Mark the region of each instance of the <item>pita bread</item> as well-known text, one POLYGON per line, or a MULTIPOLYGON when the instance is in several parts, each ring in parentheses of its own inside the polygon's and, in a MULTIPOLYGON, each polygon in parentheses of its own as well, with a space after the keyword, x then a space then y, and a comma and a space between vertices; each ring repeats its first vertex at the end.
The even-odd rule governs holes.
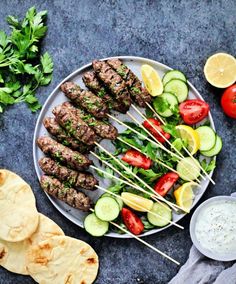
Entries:
POLYGON ((27 268, 31 277, 40 284, 50 284, 54 283, 59 284, 90 284, 95 280, 98 270, 99 264, 97 255, 90 245, 84 242, 70 237, 62 236, 56 236, 58 237, 53 237, 48 240, 41 242, 38 245, 30 247, 27 258, 27 268))
POLYGON ((1 169, 0 172, 0 232, 0 238, 6 241, 15 242, 21 241, 26 239, 34 233, 37 228, 39 216, 36 208, 34 195, 29 185, 20 177, 14 173, 7 170, 1 169))
POLYGON ((42 214, 39 214, 39 224, 36 231, 30 238, 20 242, 7 242, 0 239, 0 265, 12 272, 20 274, 28 275, 28 272, 26 268, 26 261, 25 263, 27 253, 31 245, 35 245, 42 241, 43 241, 54 236, 64 235, 63 231, 57 224, 47 217, 42 214))

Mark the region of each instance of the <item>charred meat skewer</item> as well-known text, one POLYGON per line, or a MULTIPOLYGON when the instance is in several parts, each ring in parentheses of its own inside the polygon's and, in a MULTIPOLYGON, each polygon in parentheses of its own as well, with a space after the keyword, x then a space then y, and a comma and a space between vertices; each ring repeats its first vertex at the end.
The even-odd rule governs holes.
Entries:
POLYGON ((51 117, 46 117, 43 121, 43 123, 48 132, 58 140, 58 142, 62 143, 64 146, 68 146, 68 147, 81 153, 85 153, 92 149, 92 147, 85 144, 71 136, 59 125, 55 118, 51 117))
POLYGON ((64 108, 65 107, 66 107, 77 116, 79 117, 87 123, 94 131, 97 135, 104 139, 107 139, 114 140, 117 138, 118 134, 118 132, 116 128, 112 125, 103 121, 99 120, 95 118, 91 115, 86 113, 82 110, 74 107, 71 103, 67 102, 66 102, 62 104, 64 108))
POLYGON ((93 68, 97 75, 99 79, 100 79, 113 95, 117 101, 121 104, 122 104, 122 108, 124 113, 128 110, 131 104, 131 100, 129 92, 125 82, 118 73, 111 68, 105 61, 100 61, 96 60, 94 61, 93 62, 93 68))
POLYGON ((107 105, 109 109, 113 109, 120 112, 124 112, 122 106, 123 105, 110 96, 106 89, 102 84, 97 77, 95 72, 93 71, 89 71, 85 73, 84 74, 82 79, 86 87, 96 94, 97 96, 102 98, 105 102, 107 105))
POLYGON ((79 117, 71 111, 66 107, 62 105, 60 105, 56 107, 52 111, 60 125, 71 135, 77 139, 88 145, 93 145, 96 140, 97 137, 94 131, 89 127, 87 123, 86 123, 79 117))
POLYGON ((132 98, 137 105, 141 107, 146 107, 146 102, 150 103, 152 98, 146 89, 142 87, 142 83, 138 78, 123 62, 118 59, 109 59, 108 61, 107 59, 107 64, 111 66, 125 81, 127 85, 132 98))
POLYGON ((39 165, 43 172, 48 175, 53 176, 60 180, 62 182, 64 182, 70 186, 76 188, 74 189, 78 189, 82 188, 88 190, 94 190, 96 189, 95 185, 99 185, 97 180, 91 173, 85 172, 78 172, 74 170, 68 168, 59 164, 50 158, 46 157, 39 159, 39 165))
POLYGON ((79 86, 72 82, 66 82, 61 85, 61 89, 70 100, 71 100, 77 105, 81 107, 90 113, 94 116, 98 118, 104 118, 108 112, 108 110, 107 106, 103 100, 90 91, 81 89, 79 86))
POLYGON ((67 187, 57 179, 53 177, 45 175, 44 174, 41 178, 40 183, 43 190, 50 195, 60 200, 77 209, 87 212, 91 207, 91 201, 89 197, 87 196, 82 192, 77 192, 74 188, 68 187, 67 187))
POLYGON ((88 168, 92 163, 92 161, 87 158, 87 157, 76 151, 74 151, 67 147, 59 143, 50 137, 44 136, 37 139, 37 143, 39 147, 45 154, 50 156, 59 162, 63 164, 65 164, 69 167, 79 171, 82 171, 88 168))

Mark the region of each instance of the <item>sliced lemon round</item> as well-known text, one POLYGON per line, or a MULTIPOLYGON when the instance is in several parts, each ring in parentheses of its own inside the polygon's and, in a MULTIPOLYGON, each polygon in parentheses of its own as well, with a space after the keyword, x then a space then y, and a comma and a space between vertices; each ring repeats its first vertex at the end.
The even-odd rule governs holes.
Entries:
POLYGON ((144 84, 148 92, 153 96, 157 96, 163 93, 163 84, 161 79, 157 71, 151 66, 147 64, 143 64, 141 68, 141 73, 144 84))
POLYGON ((198 134, 196 130, 195 131, 192 127, 185 125, 180 125, 176 126, 177 131, 178 131, 180 136, 183 141, 187 141, 188 146, 187 147, 190 152, 192 155, 196 153, 199 150, 200 146, 200 139, 198 134))
POLYGON ((236 60, 233 56, 226 53, 217 53, 208 58, 204 67, 204 73, 207 81, 212 85, 219 88, 224 88, 228 87, 233 84, 236 80, 236 60))
POLYGON ((121 196, 124 203, 131 208, 137 211, 144 212, 150 211, 151 210, 153 205, 153 201, 149 199, 143 197, 132 193, 126 192, 122 192, 121 196))
POLYGON ((181 207, 185 212, 189 212, 192 206, 193 202, 195 196, 193 192, 193 187, 197 185, 196 183, 192 182, 188 182, 186 183, 185 183, 174 191, 174 195, 176 200, 177 205, 181 207))

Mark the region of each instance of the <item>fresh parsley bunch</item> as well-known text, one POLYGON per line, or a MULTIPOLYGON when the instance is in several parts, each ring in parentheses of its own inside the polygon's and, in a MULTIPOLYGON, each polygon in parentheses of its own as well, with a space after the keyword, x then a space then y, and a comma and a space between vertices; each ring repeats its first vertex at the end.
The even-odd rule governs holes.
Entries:
POLYGON ((47 30, 45 23, 47 11, 42 11, 37 14, 35 7, 31 7, 27 12, 25 17, 21 23, 13 16, 8 16, 7 21, 12 29, 12 33, 8 36, 4 31, 0 30, 0 112, 3 112, 7 106, 21 102, 26 102, 33 113, 42 107, 35 96, 36 91, 39 86, 47 85, 52 81, 53 63, 51 57, 47 52, 40 56, 40 42, 45 35, 47 30))

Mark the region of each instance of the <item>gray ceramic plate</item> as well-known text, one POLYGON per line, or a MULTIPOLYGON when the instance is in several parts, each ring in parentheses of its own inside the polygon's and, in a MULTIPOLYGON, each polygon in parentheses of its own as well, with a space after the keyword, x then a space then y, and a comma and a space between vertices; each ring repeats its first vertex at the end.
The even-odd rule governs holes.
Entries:
POLYGON ((211 204, 223 202, 228 201, 232 201, 236 202, 236 193, 234 193, 230 195, 232 196, 217 196, 209 199, 202 203, 195 211, 191 219, 190 226, 190 232, 191 238, 193 243, 200 252, 206 256, 212 259, 220 261, 231 261, 236 260, 236 252, 232 252, 228 254, 218 254, 211 251, 202 247, 200 243, 196 237, 195 231, 195 227, 198 216, 199 216, 204 208, 211 204))
MULTIPOLYGON (((83 86, 82 79, 83 73, 92 69, 91 63, 76 70, 62 81, 49 96, 44 105, 38 118, 35 129, 33 143, 33 154, 35 169, 39 179, 42 173, 42 172, 38 165, 38 160, 44 155, 37 146, 36 141, 37 138, 43 135, 47 135, 47 132, 44 127, 42 121, 47 116, 52 116, 52 108, 67 100, 63 93, 61 92, 59 87, 63 82, 71 80, 83 86)), ((120 56, 119 58, 127 65, 128 65, 137 76, 141 79, 140 69, 143 64, 149 64, 155 68, 161 76, 167 71, 172 69, 156 61, 144 58, 131 56, 120 56)), ((71 208, 64 203, 50 196, 48 196, 53 205, 67 218, 78 226, 83 227, 83 221, 86 215, 86 214, 78 210, 71 208)), ((201 187, 195 192, 196 196, 194 201, 193 206, 197 203, 205 191, 209 183, 208 179, 201 182, 201 187)), ((197 98, 203 100, 201 96, 191 83, 189 81, 189 98, 197 98)), ((91 171, 99 180, 101 187, 109 187, 110 181, 97 176, 92 169, 91 171)), ((97 190, 97 191, 88 193, 92 200, 96 200, 101 195, 101 191, 97 190)), ((167 227, 154 229, 143 234, 144 236, 156 233, 165 229, 170 226, 165 226, 167 227)), ((110 237, 125 238, 129 238, 129 235, 122 235, 111 232, 106 235, 110 237)), ((101 144, 108 149, 112 150, 111 142, 107 140, 103 140, 101 144)), ((123 121, 128 121, 128 116, 116 113, 117 118, 123 121)), ((183 218, 184 214, 178 215, 173 213, 173 221, 177 221, 183 218)), ((126 129, 117 124, 112 122, 118 129, 120 131, 126 129)), ((213 120, 210 113, 208 119, 209 119, 212 127, 214 128, 213 120)), ((130 112, 140 120, 140 119, 131 109, 130 112)), ((98 165, 98 162, 91 157, 94 161, 95 165, 98 165)), ((144 108, 139 110, 144 111, 144 108)))

